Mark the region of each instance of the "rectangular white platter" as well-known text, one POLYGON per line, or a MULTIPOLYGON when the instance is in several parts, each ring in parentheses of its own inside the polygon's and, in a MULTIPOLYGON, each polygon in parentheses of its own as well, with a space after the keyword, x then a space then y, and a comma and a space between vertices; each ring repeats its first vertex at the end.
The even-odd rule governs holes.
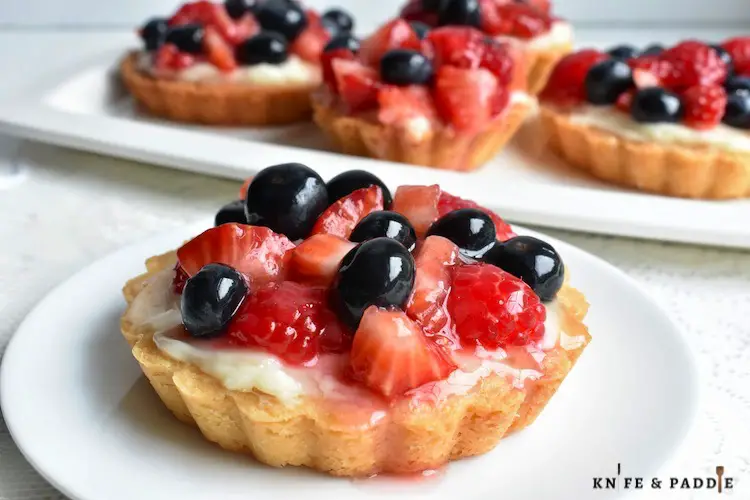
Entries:
MULTIPOLYGON (((750 248, 750 200, 730 201, 697 201, 654 196, 609 186, 574 172, 548 154, 527 155, 514 143, 483 168, 473 173, 457 173, 341 155, 327 150, 328 144, 311 124, 269 129, 226 129, 177 125, 143 116, 135 110, 116 78, 116 62, 129 47, 126 42, 120 49, 92 56, 92 49, 75 64, 26 85, 0 103, 0 131, 42 142, 227 178, 244 179, 262 167, 278 163, 296 161, 311 165, 326 179, 344 170, 359 168, 373 171, 392 187, 402 184, 440 184, 449 192, 488 205, 513 222, 599 233, 689 243, 750 248)), ((693 24, 690 28, 646 29, 581 28, 576 31, 579 45, 607 46, 623 41, 643 46, 654 41, 669 43, 686 37, 718 40, 743 32, 737 29, 697 28, 693 24)))

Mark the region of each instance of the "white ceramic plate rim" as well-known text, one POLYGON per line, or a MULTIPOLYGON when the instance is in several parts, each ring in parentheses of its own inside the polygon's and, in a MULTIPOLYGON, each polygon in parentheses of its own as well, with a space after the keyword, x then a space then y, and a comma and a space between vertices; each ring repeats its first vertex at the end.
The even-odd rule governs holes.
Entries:
MULTIPOLYGON (((7 348, 0 371, 0 404, 4 411, 6 423, 15 441, 26 458, 51 484, 70 497, 81 500, 100 500, 89 496, 78 495, 79 488, 60 475, 58 463, 64 458, 54 457, 45 449, 45 444, 36 440, 32 429, 26 428, 24 420, 14 409, 17 402, 24 398, 16 389, 21 385, 18 379, 19 363, 23 363, 23 356, 29 352, 30 347, 24 344, 27 338, 32 336, 40 324, 49 323, 43 312, 56 302, 58 297, 69 289, 77 288, 80 282, 89 278, 94 269, 105 269, 107 265, 125 255, 140 255, 144 257, 168 250, 171 243, 184 240, 186 234, 196 234, 210 225, 206 222, 189 226, 121 249, 95 262, 53 289, 22 322, 7 348)), ((682 334, 668 317, 637 282, 624 273, 602 260, 570 245, 523 228, 515 228, 521 233, 537 235, 552 243, 564 256, 576 253, 595 266, 600 266, 636 292, 657 311, 661 314, 664 325, 669 327, 663 330, 664 339, 672 343, 684 360, 682 381, 686 389, 682 403, 684 412, 671 429, 669 439, 659 451, 654 453, 637 466, 642 473, 654 473, 675 450, 682 441, 693 423, 697 410, 699 388, 694 354, 682 334)), ((595 498, 615 498, 606 493, 595 498)))

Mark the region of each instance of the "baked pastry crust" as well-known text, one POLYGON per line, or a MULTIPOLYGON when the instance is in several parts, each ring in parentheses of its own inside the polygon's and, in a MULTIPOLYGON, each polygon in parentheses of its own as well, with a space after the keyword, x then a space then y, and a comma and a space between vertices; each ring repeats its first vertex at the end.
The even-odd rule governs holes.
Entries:
POLYGON ((473 134, 457 134, 451 127, 437 127, 416 138, 402 127, 379 123, 374 117, 346 115, 319 96, 313 96, 314 120, 341 153, 450 170, 467 171, 475 170, 496 155, 514 135, 535 105, 535 100, 513 102, 503 114, 492 121, 483 131, 473 134))
POLYGON ((542 50, 529 49, 526 53, 528 86, 528 92, 532 95, 537 95, 543 90, 554 68, 560 59, 573 50, 573 41, 553 46, 542 50))
POLYGON ((306 466, 340 476, 364 476, 382 472, 403 473, 438 467, 450 460, 481 454, 491 450, 501 438, 532 423, 552 397, 590 340, 590 336, 583 322, 589 306, 582 294, 566 284, 558 295, 560 325, 563 332, 558 347, 548 352, 543 364, 545 375, 524 390, 517 388, 505 377, 493 375, 484 378, 465 394, 450 396, 437 402, 412 405, 406 399, 391 410, 390 416, 365 426, 353 426, 320 400, 305 397, 295 406, 287 406, 274 397, 256 391, 246 392, 227 390, 217 379, 200 371, 196 366, 175 360, 162 353, 154 343, 152 326, 133 324, 130 310, 144 305, 138 303, 141 292, 163 272, 173 268, 176 261, 175 252, 148 259, 146 273, 128 281, 123 290, 129 308, 121 318, 121 329, 144 373, 165 405, 183 422, 197 427, 207 439, 228 450, 250 454, 263 463, 277 467, 289 465, 306 466))
POLYGON ((309 84, 266 86, 229 82, 191 82, 156 78, 141 71, 137 65, 138 52, 130 52, 120 64, 120 75, 126 87, 140 105, 151 114, 174 121, 212 125, 244 126, 257 125, 277 125, 310 120, 311 112, 310 95, 319 83, 309 84))
POLYGON ((681 143, 668 144, 633 140, 592 126, 575 123, 570 120, 567 112, 543 104, 540 108, 540 124, 543 128, 543 139, 547 140, 550 148, 572 165, 606 181, 644 191, 677 197, 715 199, 730 199, 750 196, 750 153, 723 150, 713 147, 681 143))

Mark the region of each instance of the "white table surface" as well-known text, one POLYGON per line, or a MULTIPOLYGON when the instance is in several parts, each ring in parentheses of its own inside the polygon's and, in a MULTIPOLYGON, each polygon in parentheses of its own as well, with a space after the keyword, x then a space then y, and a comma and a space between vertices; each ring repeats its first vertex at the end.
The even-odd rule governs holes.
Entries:
MULTIPOLYGON (((209 215, 237 194, 237 183, 40 145, 0 137, 0 169, 10 161, 22 166, 26 176, 15 186, 0 190, 0 319, 0 355, 13 332, 27 313, 55 285, 88 264, 122 246, 148 236, 209 215)), ((639 280, 683 329, 699 360, 702 389, 699 417, 686 441, 660 472, 659 476, 714 476, 715 465, 725 465, 727 475, 736 478, 735 498, 750 499, 750 253, 555 231, 548 232, 605 259, 639 280)), ((0 31, 0 96, 43 71, 62 68, 81 57, 120 46, 132 37, 129 33, 89 32, 0 31)), ((0 417, 0 500, 64 499, 35 472, 16 449, 0 417)), ((645 44, 653 37, 654 30, 631 31, 588 30, 581 38, 597 42, 624 40, 645 44)), ((685 36, 719 39, 734 33, 728 30, 700 30, 694 29, 660 31, 659 39, 667 42, 685 36)), ((638 495, 634 498, 714 498, 716 493, 660 491, 638 495)), ((97 307, 93 296, 90 307, 97 307)))

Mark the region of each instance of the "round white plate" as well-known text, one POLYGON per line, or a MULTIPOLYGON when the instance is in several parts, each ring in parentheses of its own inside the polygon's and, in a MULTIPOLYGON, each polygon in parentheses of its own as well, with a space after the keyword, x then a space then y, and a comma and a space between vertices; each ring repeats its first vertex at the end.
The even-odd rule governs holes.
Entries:
POLYGON ((274 469, 217 448, 202 439, 197 431, 176 421, 153 393, 119 333, 119 318, 125 306, 119 290, 128 279, 142 272, 144 258, 175 247, 207 226, 202 224, 132 246, 98 261, 52 291, 25 320, 8 347, 0 374, 0 395, 4 417, 17 444, 36 469, 64 493, 78 500, 133 500, 264 499, 303 497, 308 500, 339 498, 359 499, 372 497, 453 499, 522 498, 526 500, 554 498, 612 498, 617 492, 592 489, 594 476, 615 476, 618 462, 626 475, 651 475, 681 441, 694 417, 697 395, 696 371, 692 355, 680 333, 662 311, 628 276, 602 261, 571 246, 544 236, 560 250, 572 275, 573 284, 585 292, 592 306, 587 319, 593 340, 558 393, 533 426, 501 442, 491 454, 454 463, 434 477, 416 481, 381 478, 351 481, 294 468, 274 469))

